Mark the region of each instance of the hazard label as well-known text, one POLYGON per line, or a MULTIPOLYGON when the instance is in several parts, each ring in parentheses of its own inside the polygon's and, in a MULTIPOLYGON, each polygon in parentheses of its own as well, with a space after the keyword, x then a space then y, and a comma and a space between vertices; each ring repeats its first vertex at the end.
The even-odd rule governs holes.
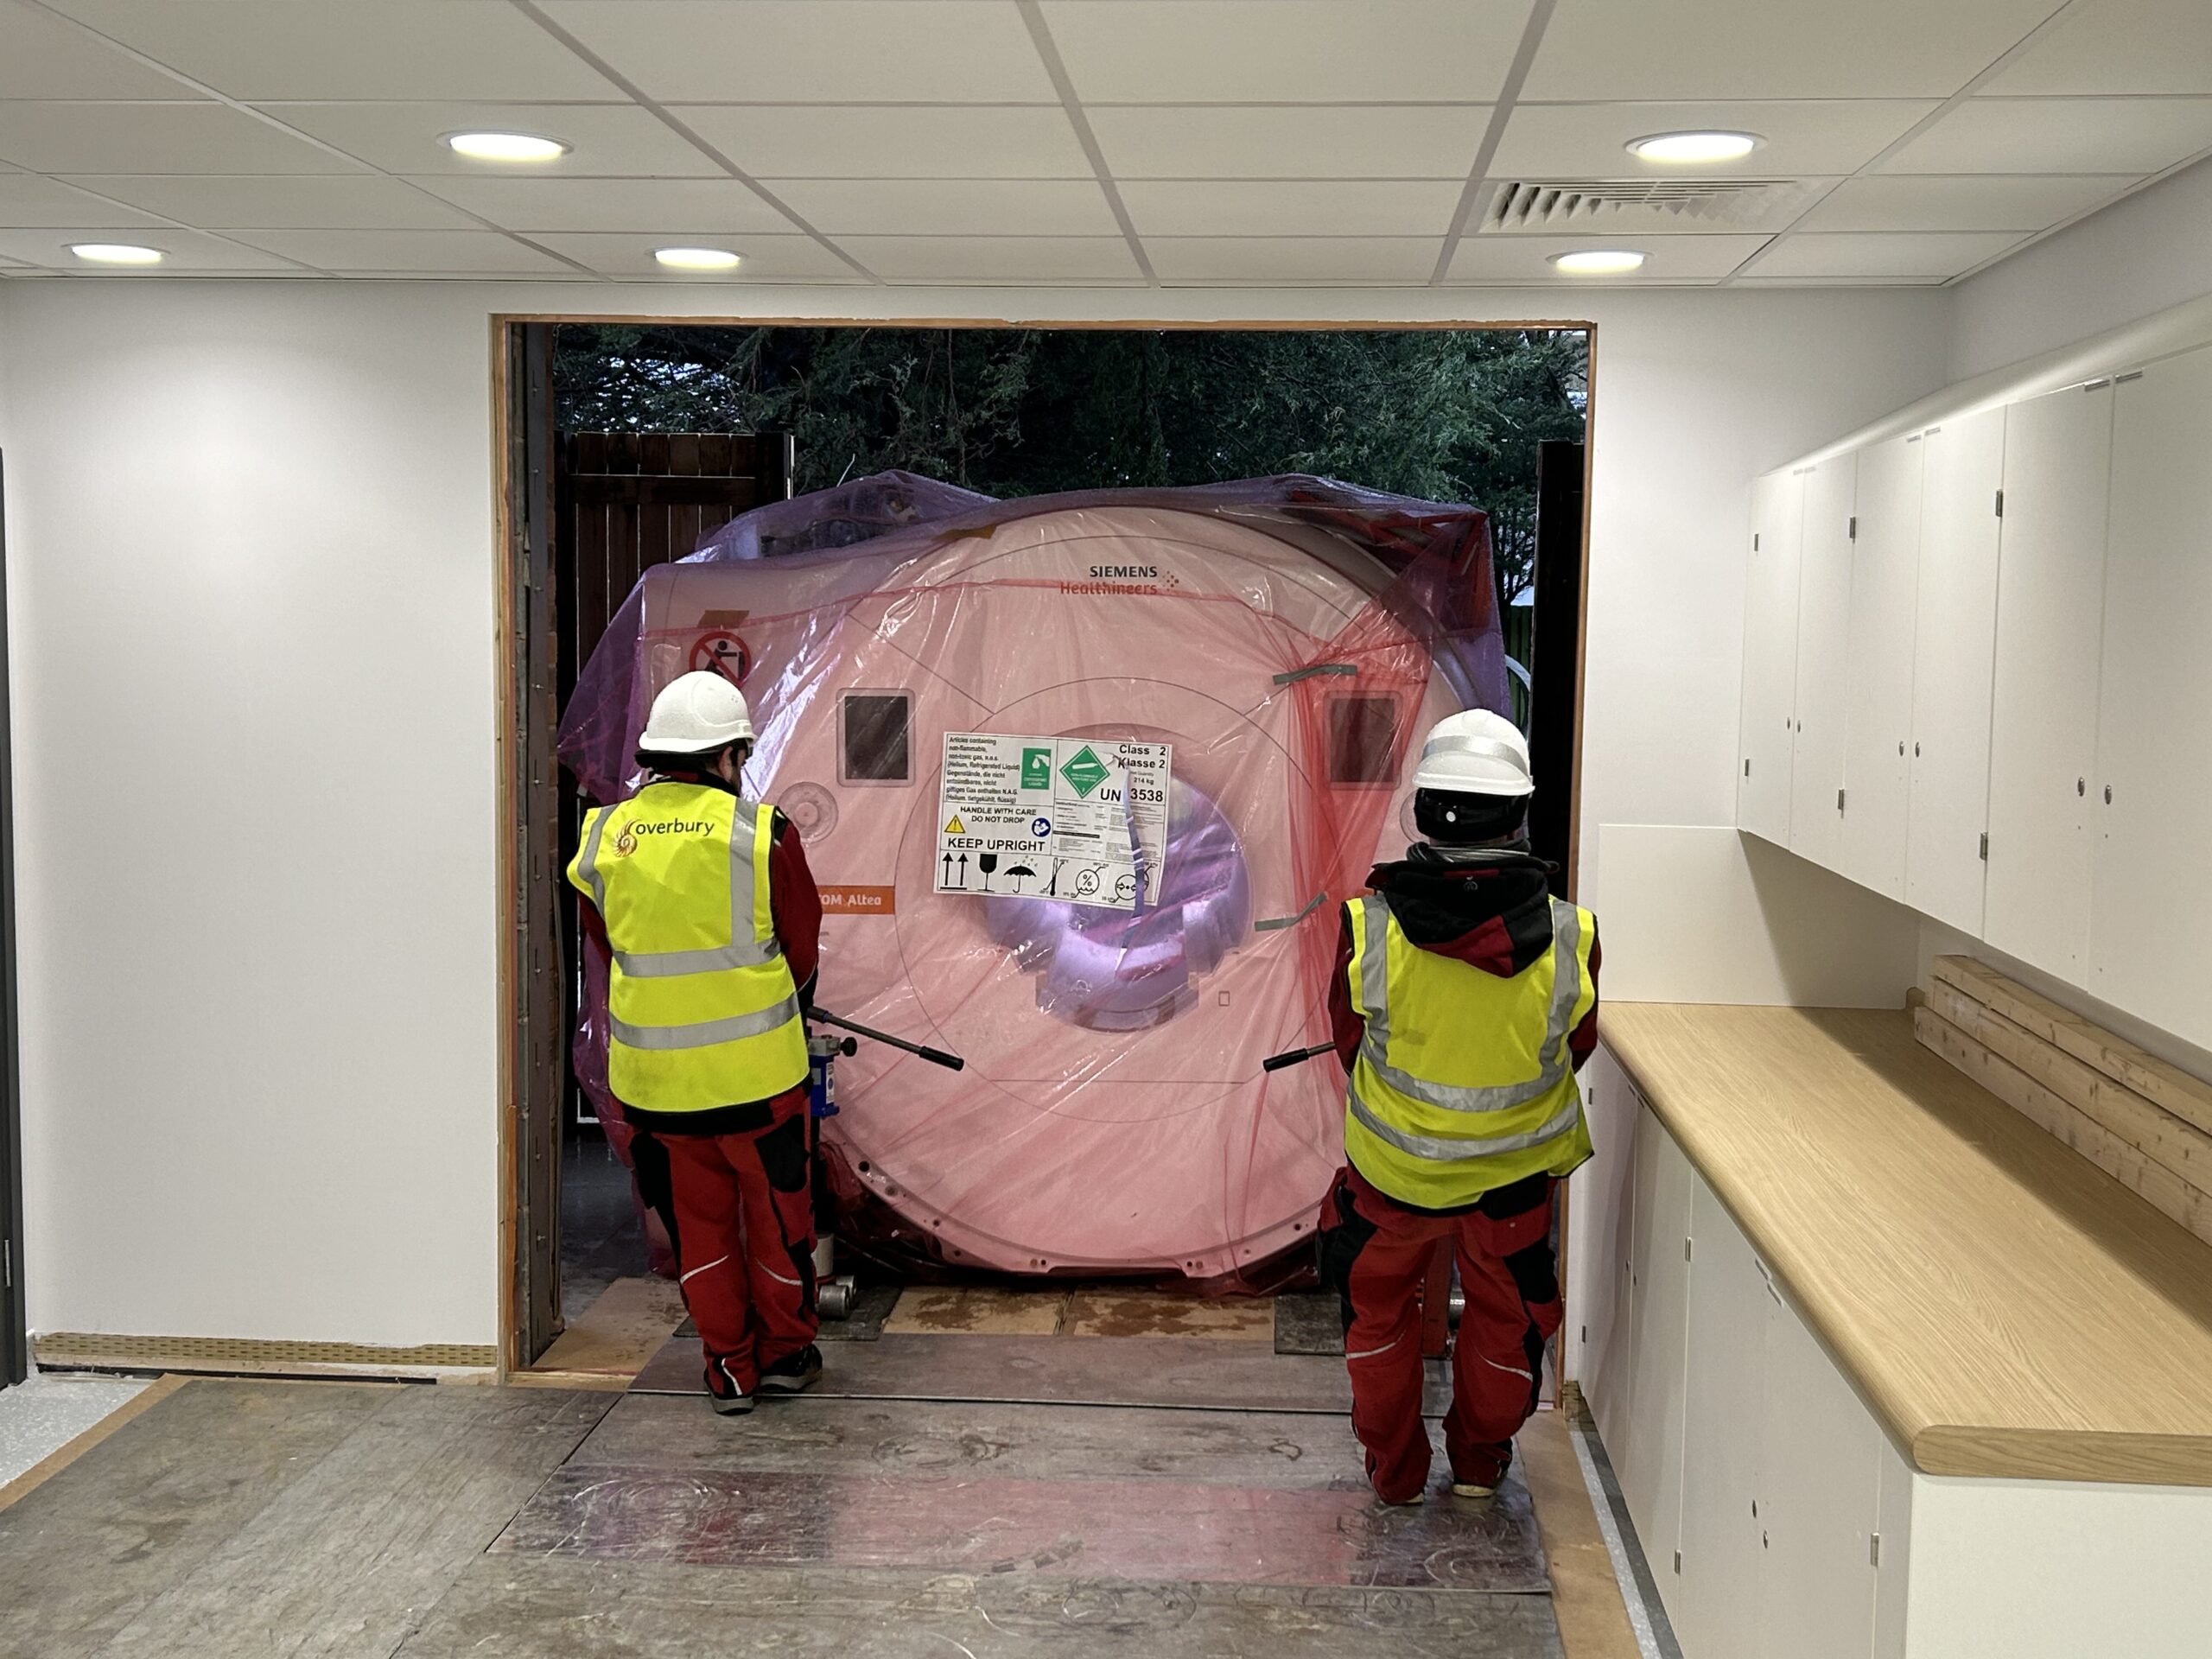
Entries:
POLYGON ((1113 741, 948 732, 940 777, 940 823, 935 874, 936 891, 947 893, 1046 899, 1131 912, 1160 898, 1166 829, 1172 746, 1113 741))
POLYGON ((688 658, 690 670, 718 671, 734 684, 742 685, 753 665, 749 647, 741 636, 728 630, 718 630, 703 634, 695 643, 688 658))

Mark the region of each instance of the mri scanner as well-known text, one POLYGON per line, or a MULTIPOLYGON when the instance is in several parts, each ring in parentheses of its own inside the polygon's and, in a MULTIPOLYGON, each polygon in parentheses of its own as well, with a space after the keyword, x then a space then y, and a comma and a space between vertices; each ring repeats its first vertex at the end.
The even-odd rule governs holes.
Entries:
MULTIPOLYGON (((1403 755, 1408 739, 1453 709, 1505 704, 1484 515, 1306 479, 996 502, 893 474, 747 515, 687 560, 648 570, 582 676, 563 730, 562 755, 597 799, 635 787, 632 750, 653 693, 687 669, 716 668, 744 684, 760 735, 746 783, 796 825, 826 903, 819 1001, 844 1015, 965 1056, 957 1075, 875 1047, 842 1063, 824 1139, 847 1232, 948 1264, 1024 1274, 1173 1275, 1224 1286, 1254 1283, 1305 1240, 1341 1153, 1341 1075, 1328 1062, 1262 1075, 1266 1055, 1324 1039, 1340 899, 1412 836, 1403 755), (1158 900, 1117 910, 1051 896, 938 893, 939 762, 946 734, 988 733, 1170 746, 1168 823, 1158 900)), ((603 994, 587 995, 578 1052, 587 1086, 604 1102, 603 994)))

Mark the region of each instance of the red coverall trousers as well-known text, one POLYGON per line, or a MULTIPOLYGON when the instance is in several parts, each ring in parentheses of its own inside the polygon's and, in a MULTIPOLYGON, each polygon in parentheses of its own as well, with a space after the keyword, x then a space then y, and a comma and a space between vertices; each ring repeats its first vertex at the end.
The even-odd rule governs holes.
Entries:
POLYGON ((762 1370, 812 1344, 818 1332, 812 1255, 815 1243, 804 1106, 763 1131, 714 1135, 641 1132, 633 1142, 641 1192, 663 1217, 674 1243, 683 1300, 701 1337, 706 1361, 740 1394, 753 1394, 762 1370))
POLYGON ((1397 1204, 1347 1166, 1324 1202, 1317 1247, 1322 1279, 1342 1296, 1355 1433, 1365 1450, 1370 1479, 1386 1502, 1409 1503, 1426 1489, 1432 1451, 1421 1414, 1424 1376, 1418 1295, 1433 1245, 1451 1239, 1465 1302, 1452 1354, 1453 1402, 1445 1421, 1446 1447, 1454 1481, 1494 1487, 1511 1462, 1511 1440, 1537 1408, 1543 1350, 1561 1323, 1562 1306, 1550 1236, 1554 1181, 1541 1175, 1488 1193, 1478 1206, 1458 1213, 1427 1213, 1397 1204))

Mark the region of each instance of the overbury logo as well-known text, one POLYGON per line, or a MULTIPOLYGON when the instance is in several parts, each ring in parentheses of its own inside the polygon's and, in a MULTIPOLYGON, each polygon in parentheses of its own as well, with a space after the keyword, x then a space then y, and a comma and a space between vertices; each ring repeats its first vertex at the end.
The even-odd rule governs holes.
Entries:
POLYGON ((640 836, 663 836, 696 834, 712 834, 715 827, 710 821, 677 821, 663 822, 645 821, 628 824, 620 832, 614 844, 617 855, 627 856, 635 852, 640 836))

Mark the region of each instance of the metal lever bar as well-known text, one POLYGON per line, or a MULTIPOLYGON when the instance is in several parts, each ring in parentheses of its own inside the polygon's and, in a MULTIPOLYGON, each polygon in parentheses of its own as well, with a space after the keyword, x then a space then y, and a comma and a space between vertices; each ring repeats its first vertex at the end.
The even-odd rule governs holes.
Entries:
POLYGON ((835 1027, 915 1056, 927 1062, 957 1071, 964 1070, 964 1059, 961 1057, 888 1034, 821 1009, 817 1007, 810 1011, 807 1017, 814 1020, 835 1027))

